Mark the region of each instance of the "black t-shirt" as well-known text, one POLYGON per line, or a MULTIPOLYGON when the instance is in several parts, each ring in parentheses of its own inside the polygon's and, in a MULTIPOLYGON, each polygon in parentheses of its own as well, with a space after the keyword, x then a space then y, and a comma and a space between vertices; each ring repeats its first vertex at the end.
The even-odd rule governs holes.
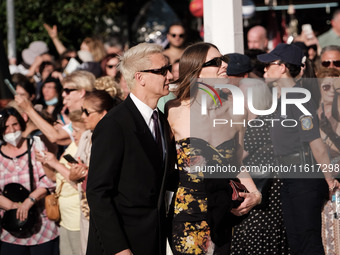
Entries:
MULTIPOLYGON (((293 154, 299 152, 301 147, 303 143, 308 143, 320 137, 319 127, 318 120, 317 111, 316 107, 314 103, 311 98, 307 103, 301 104, 313 115, 306 115, 294 104, 286 104, 286 116, 281 116, 281 99, 278 99, 278 105, 277 110, 274 115, 274 119, 279 119, 279 121, 273 121, 273 126, 271 129, 271 137, 274 148, 275 155, 279 156, 293 154), (293 127, 286 127, 288 126, 295 126, 293 127)), ((306 97, 301 93, 287 93, 286 99, 297 99, 306 97)), ((296 88, 297 86, 293 86, 296 88)))

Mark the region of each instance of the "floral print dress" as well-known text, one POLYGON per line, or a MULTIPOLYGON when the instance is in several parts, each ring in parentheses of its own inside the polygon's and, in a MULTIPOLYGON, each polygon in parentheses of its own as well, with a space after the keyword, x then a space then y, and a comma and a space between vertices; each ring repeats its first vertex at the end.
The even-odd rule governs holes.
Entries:
POLYGON ((174 212, 172 226, 172 249, 174 254, 213 254, 215 246, 211 239, 210 232, 210 228, 207 222, 207 210, 208 206, 207 195, 204 184, 205 176, 204 170, 198 170, 210 165, 219 164, 225 164, 226 159, 228 163, 233 157, 235 150, 234 140, 226 141, 215 148, 205 141, 198 138, 186 138, 176 142, 177 156, 177 165, 179 172, 179 186, 176 193, 174 201, 174 212))

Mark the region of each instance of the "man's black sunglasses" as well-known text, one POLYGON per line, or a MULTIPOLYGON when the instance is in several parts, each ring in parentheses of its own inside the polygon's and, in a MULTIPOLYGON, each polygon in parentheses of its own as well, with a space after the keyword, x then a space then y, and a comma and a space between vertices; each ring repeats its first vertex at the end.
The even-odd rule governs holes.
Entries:
POLYGON ((330 66, 330 65, 332 62, 334 66, 339 67, 340 67, 340 60, 331 60, 327 61, 322 61, 322 63, 321 63, 323 67, 327 67, 326 68, 330 66))
POLYGON ((155 74, 159 74, 163 76, 166 76, 168 71, 171 72, 172 68, 172 65, 169 65, 165 66, 161 67, 163 68, 155 69, 143 70, 139 72, 147 72, 155 74))
POLYGON ((64 92, 68 95, 73 91, 79 90, 77 89, 63 88, 63 92, 64 92))
POLYGON ((219 57, 216 57, 212 59, 209 61, 205 62, 202 66, 202 68, 207 67, 213 66, 220 67, 222 65, 222 61, 226 63, 229 61, 223 56, 219 57))

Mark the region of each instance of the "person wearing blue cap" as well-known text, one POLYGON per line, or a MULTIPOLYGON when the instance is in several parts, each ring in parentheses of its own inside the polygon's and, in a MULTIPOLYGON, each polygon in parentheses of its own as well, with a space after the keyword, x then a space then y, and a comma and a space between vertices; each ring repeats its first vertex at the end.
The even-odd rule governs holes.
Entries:
MULTIPOLYGON (((287 235, 292 254, 303 254, 307 255, 316 254, 325 254, 322 242, 321 231, 321 210, 327 195, 327 183, 330 192, 333 192, 334 188, 340 188, 339 182, 333 178, 328 171, 328 167, 330 163, 325 146, 320 137, 319 127, 314 103, 310 100, 302 105, 312 115, 306 115, 294 104, 286 104, 286 115, 281 115, 281 101, 286 100, 280 98, 278 104, 277 110, 274 115, 274 119, 279 120, 272 124, 271 133, 271 138, 273 143, 275 156, 280 166, 287 169, 296 169, 291 171, 293 173, 279 173, 283 183, 281 191, 282 205, 285 226, 287 231, 287 235), (323 164, 325 167, 324 171, 317 171, 317 164, 323 164), (288 119, 297 125, 283 125, 288 119)), ((294 79, 301 72, 303 53, 301 49, 295 45, 279 44, 274 50, 269 53, 258 55, 257 58, 262 62, 267 63, 264 76, 267 82, 271 82, 277 85, 278 89, 285 88, 298 88, 299 86, 294 79)), ((287 99, 300 100, 302 94, 297 92, 293 92, 286 95, 287 99)))
POLYGON ((250 72, 252 68, 251 65, 250 58, 247 56, 243 54, 237 53, 229 53, 224 56, 228 59, 228 63, 227 72, 228 77, 232 77, 247 78, 248 76, 248 72, 250 72))

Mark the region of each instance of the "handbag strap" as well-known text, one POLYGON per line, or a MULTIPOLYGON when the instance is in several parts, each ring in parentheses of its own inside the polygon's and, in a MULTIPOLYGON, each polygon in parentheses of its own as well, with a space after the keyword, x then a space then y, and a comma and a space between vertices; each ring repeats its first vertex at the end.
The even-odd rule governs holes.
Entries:
POLYGON ((61 185, 59 187, 58 191, 55 192, 56 197, 59 197, 63 186, 64 185, 64 181, 61 181, 61 185))
POLYGON ((27 138, 28 155, 29 172, 30 178, 30 185, 31 193, 34 189, 34 183, 33 168, 31 156, 31 141, 30 143, 31 139, 29 138, 27 138))

